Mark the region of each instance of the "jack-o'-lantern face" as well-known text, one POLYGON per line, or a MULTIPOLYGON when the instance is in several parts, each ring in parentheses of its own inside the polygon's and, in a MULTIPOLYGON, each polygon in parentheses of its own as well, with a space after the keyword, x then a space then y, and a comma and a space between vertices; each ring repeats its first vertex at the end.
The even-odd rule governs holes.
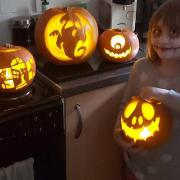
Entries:
POLYGON ((47 57, 53 62, 59 64, 74 64, 82 62, 86 60, 94 51, 97 43, 98 37, 98 30, 97 25, 94 19, 85 9, 77 7, 72 8, 72 7, 61 9, 54 8, 47 10, 38 20, 36 24, 35 33, 35 37, 36 45, 41 53, 47 57), (38 36, 42 33, 42 37, 38 36))
POLYGON ((160 101, 154 99, 150 100, 144 100, 138 97, 133 97, 131 101, 126 105, 124 110, 121 116, 120 123, 121 121, 121 128, 125 136, 129 138, 133 142, 135 143, 139 141, 144 142, 148 141, 152 141, 153 137, 157 142, 158 140, 157 139, 162 136, 168 137, 167 136, 167 129, 165 130, 163 129, 168 127, 168 131, 171 126, 170 119, 166 120, 169 115, 167 116, 167 111, 165 112, 164 113, 165 109, 163 105, 160 101))
POLYGON ((115 62, 121 62, 128 61, 135 57, 139 49, 139 41, 136 35, 132 32, 128 30, 110 29, 108 29, 101 34, 99 40, 99 44, 100 50, 105 59, 115 62))
POLYGON ((0 92, 16 92, 21 91, 30 85, 34 78, 36 70, 36 67, 34 59, 30 52, 24 48, 19 46, 12 46, 12 45, 8 47, 4 47, 0 46, 0 60, 1 58, 0 65, 0 92))

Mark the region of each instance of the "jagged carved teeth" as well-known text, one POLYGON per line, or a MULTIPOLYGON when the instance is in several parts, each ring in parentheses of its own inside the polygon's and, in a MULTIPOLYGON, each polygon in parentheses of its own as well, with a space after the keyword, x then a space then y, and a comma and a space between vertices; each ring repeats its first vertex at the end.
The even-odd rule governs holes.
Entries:
POLYGON ((130 48, 124 52, 119 54, 117 53, 112 52, 106 49, 104 49, 105 53, 109 55, 111 57, 115 58, 115 59, 119 58, 123 58, 128 56, 130 54, 131 50, 131 48, 130 48))

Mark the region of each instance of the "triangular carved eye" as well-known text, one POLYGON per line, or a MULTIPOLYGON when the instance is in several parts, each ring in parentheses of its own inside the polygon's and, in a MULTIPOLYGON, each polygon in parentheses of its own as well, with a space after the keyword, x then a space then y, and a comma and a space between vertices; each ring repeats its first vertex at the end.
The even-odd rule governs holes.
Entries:
POLYGON ((139 102, 132 102, 129 104, 128 105, 125 110, 124 113, 125 118, 129 118, 134 111, 138 103, 139 102))
POLYGON ((155 113, 154 108, 151 104, 147 103, 143 103, 142 106, 142 113, 144 117, 148 120, 154 119, 153 118, 155 113))

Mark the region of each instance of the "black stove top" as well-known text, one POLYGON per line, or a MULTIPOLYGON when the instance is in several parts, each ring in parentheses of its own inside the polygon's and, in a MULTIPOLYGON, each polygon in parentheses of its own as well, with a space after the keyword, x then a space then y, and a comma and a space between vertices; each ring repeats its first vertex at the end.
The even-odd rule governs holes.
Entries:
POLYGON ((61 90, 59 86, 56 86, 56 84, 50 80, 41 73, 38 70, 35 77, 35 78, 33 82, 28 89, 24 90, 23 92, 17 93, 6 94, 4 93, 0 94, 0 116, 3 114, 8 113, 15 110, 21 109, 25 107, 38 106, 44 103, 50 99, 51 99, 55 98, 61 94, 61 90))

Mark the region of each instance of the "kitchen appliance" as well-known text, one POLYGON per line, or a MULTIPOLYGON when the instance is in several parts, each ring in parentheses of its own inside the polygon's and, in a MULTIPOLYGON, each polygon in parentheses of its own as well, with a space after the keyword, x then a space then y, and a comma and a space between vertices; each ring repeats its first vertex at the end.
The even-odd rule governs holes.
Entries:
POLYGON ((56 84, 51 82, 48 78, 43 75, 37 70, 36 76, 32 84, 26 91, 12 95, 8 94, 0 94, 0 167, 5 167, 14 163, 14 162, 21 161, 30 157, 34 157, 34 168, 35 180, 66 180, 65 145, 65 134, 64 111, 64 105, 63 100, 60 95, 61 93, 61 88, 56 86, 56 84))
POLYGON ((99 22, 100 28, 104 29, 113 28, 128 28, 133 31, 135 30, 136 14, 136 12, 137 0, 100 0, 99 3, 99 22))
POLYGON ((12 37, 12 43, 15 45, 17 45, 25 47, 31 50, 34 45, 34 37, 35 19, 32 17, 34 16, 18 16, 11 19, 12 37))

